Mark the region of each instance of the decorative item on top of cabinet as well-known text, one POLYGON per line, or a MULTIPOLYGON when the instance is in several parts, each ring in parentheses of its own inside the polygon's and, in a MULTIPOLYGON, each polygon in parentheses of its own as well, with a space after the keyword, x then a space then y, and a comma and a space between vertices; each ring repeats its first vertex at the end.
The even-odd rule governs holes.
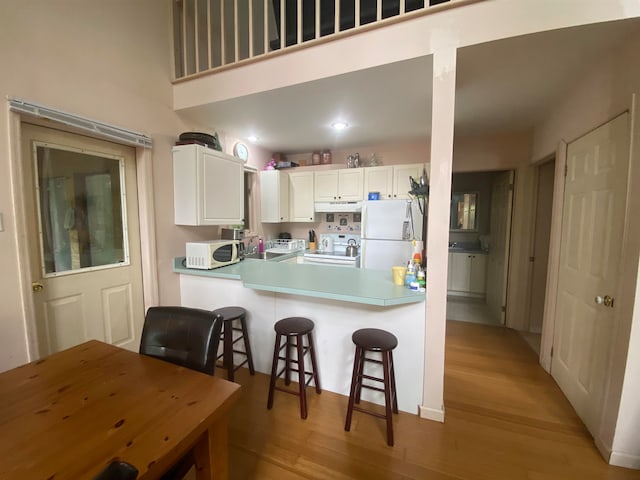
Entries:
POLYGON ((244 223, 244 163, 239 158, 196 144, 173 146, 174 208, 176 225, 213 225, 240 224, 244 223))
POLYGON ((289 174, 276 170, 266 170, 260 172, 261 221, 264 223, 277 223, 289 221, 289 174))
POLYGON ((313 172, 294 172, 289 174, 289 205, 290 213, 289 218, 291 222, 312 222, 315 220, 314 199, 314 177, 313 172))

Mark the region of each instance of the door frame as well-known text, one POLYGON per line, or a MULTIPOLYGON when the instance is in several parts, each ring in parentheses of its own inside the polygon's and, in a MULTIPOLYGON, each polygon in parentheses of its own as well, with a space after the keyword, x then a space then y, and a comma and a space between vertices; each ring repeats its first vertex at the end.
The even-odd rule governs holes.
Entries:
MULTIPOLYGON (((31 260, 27 243, 28 234, 24 193, 22 188, 24 172, 21 145, 22 128, 20 123, 27 121, 41 126, 87 136, 87 132, 81 132, 59 123, 9 111, 10 184, 12 189, 13 213, 16 223, 16 245, 19 283, 21 294, 20 301, 27 342, 27 350, 28 362, 39 358, 39 351, 36 317, 31 286, 31 260)), ((148 148, 135 147, 136 179, 138 194, 138 205, 142 275, 142 282, 144 310, 158 303, 159 296, 156 254, 155 219, 153 196, 152 150, 148 148)), ((96 138, 113 142, 111 138, 95 135, 96 138)))

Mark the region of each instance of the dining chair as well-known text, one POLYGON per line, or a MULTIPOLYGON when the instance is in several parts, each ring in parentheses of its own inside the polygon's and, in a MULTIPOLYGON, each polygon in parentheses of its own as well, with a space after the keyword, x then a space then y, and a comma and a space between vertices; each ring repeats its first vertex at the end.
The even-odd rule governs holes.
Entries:
MULTIPOLYGON (((178 306, 149 307, 146 313, 139 352, 143 354, 192 369, 213 376, 217 357, 217 353, 221 331, 224 320, 220 314, 205 310, 178 306)), ((163 480, 183 478, 195 463, 193 453, 189 452, 175 464, 162 476, 163 480)))
POLYGON ((173 363, 210 375, 214 374, 216 360, 220 334, 223 322, 223 317, 210 311, 180 306, 160 306, 149 308, 146 314, 142 334, 139 353, 173 363))
POLYGON ((123 461, 113 461, 92 480, 135 480, 138 475, 138 470, 132 465, 123 461))

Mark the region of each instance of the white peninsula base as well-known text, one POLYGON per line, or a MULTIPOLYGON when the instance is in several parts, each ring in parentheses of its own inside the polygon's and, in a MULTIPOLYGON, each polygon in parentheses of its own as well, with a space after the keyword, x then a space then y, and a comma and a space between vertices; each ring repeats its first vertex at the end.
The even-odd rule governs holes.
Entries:
MULTIPOLYGON (((247 323, 255 367, 258 372, 270 374, 275 337, 274 324, 280 319, 292 316, 299 316, 311 319, 315 323, 314 334, 320 380, 322 389, 348 396, 349 392, 355 348, 350 335, 359 328, 380 328, 393 333, 398 339, 398 345, 394 351, 394 357, 399 411, 418 414, 418 407, 422 404, 425 321, 425 302, 417 302, 391 306, 381 306, 258 290, 244 287, 241 280, 180 274, 180 282, 182 305, 201 309, 214 309, 226 306, 241 306, 248 311, 247 323)), ((384 404, 384 397, 382 393, 364 389, 361 398, 380 404, 384 404)), ((372 363, 366 367, 377 376, 381 376, 381 371, 376 372, 372 363)), ((268 394, 265 390, 265 406, 268 394)))

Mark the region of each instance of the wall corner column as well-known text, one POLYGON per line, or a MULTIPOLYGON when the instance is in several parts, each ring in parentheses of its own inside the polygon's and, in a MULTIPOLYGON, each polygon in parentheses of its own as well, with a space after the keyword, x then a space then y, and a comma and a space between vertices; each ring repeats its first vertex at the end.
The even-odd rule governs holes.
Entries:
POLYGON ((420 417, 444 422, 444 402, 443 398, 447 284, 449 227, 454 133, 457 48, 451 46, 435 52, 433 56, 433 83, 430 183, 426 246, 427 258, 427 274, 425 316, 425 340, 423 404, 419 409, 420 417))

